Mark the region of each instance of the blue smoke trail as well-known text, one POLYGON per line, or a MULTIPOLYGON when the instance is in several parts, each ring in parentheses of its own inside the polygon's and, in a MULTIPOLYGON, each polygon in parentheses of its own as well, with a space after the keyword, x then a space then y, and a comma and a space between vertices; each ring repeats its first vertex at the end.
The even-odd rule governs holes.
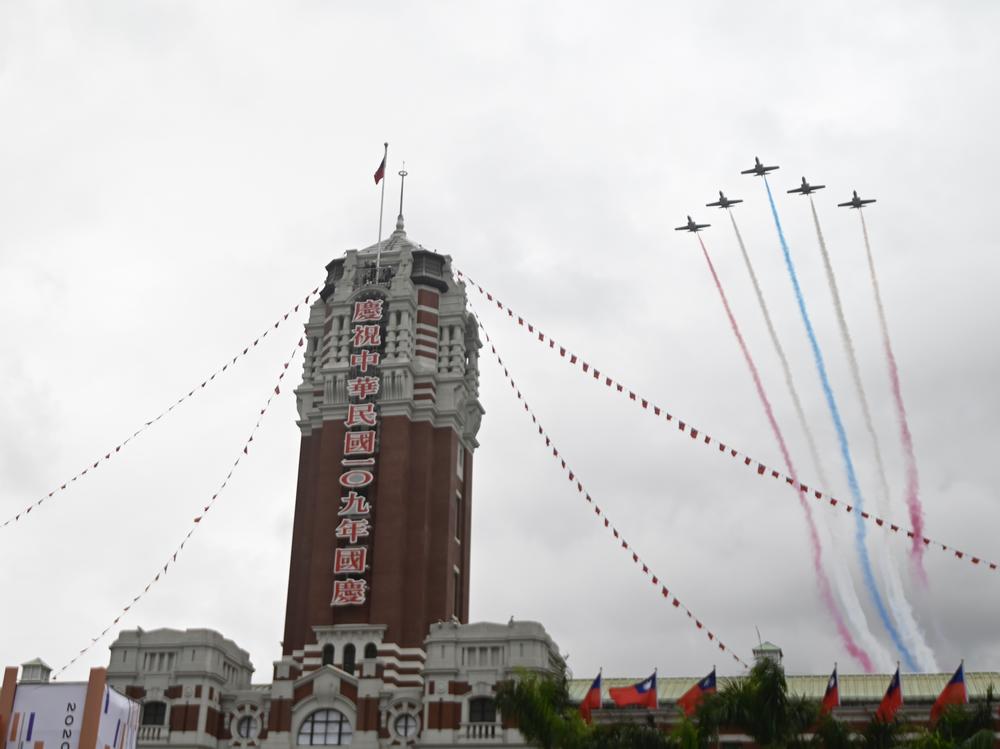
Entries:
POLYGON ((855 540, 866 588, 877 610, 879 616, 908 669, 912 671, 917 671, 916 662, 904 643, 891 618, 877 587, 865 541, 866 526, 860 514, 864 502, 851 457, 845 428, 834 396, 820 348, 808 312, 769 184, 765 175, 764 182, 785 262, 793 287, 799 309, 809 340, 827 404, 834 423, 851 493, 854 498, 856 526, 855 540))

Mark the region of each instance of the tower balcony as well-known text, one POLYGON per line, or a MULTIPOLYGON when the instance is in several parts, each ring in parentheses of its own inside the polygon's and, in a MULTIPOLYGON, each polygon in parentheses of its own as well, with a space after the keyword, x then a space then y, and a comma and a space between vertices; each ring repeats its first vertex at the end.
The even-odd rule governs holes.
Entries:
POLYGON ((394 274, 394 267, 386 265, 376 267, 374 263, 369 263, 357 268, 353 285, 354 290, 367 286, 380 286, 388 288, 391 284, 394 274))

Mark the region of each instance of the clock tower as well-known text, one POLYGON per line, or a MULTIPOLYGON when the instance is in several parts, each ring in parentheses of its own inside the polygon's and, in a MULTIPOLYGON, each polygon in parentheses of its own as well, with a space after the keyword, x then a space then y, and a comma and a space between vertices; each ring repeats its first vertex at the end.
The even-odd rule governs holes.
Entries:
POLYGON ((296 390, 301 438, 283 647, 286 656, 332 644, 338 664, 337 632, 368 630, 373 644, 420 648, 433 622, 468 620, 468 580, 473 456, 483 410, 478 399, 478 351, 481 345, 474 319, 466 309, 465 287, 453 278, 450 258, 425 249, 407 238, 401 216, 393 233, 379 248, 352 250, 328 264, 326 284, 306 323, 307 345, 302 383, 296 390))

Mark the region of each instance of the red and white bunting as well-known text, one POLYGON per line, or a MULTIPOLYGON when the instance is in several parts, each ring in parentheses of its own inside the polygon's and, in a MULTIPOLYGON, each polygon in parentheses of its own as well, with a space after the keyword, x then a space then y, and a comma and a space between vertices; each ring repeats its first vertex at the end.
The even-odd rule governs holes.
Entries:
POLYGON ((285 313, 241 351, 184 394, 156 416, 144 422, 142 426, 112 449, 106 452, 69 479, 0 524, 1 529, 26 518, 37 507, 41 505, 47 500, 67 490, 71 485, 115 456, 132 441, 183 403, 205 388, 218 377, 243 358, 265 338, 271 330, 276 329, 302 306, 308 307, 311 298, 319 293, 321 287, 316 287, 305 296, 304 300, 285 313))
POLYGON ((249 435, 239 450, 235 459, 222 482, 192 520, 190 528, 179 544, 142 590, 123 607, 108 626, 95 637, 91 638, 90 643, 69 661, 55 672, 52 678, 54 680, 70 667, 94 645, 115 628, 124 617, 150 590, 167 572, 171 564, 175 563, 178 556, 227 486, 244 456, 249 454, 249 447, 274 399, 280 394, 280 385, 297 353, 304 344, 304 338, 300 338, 282 366, 273 390, 260 410, 256 421, 249 435))
POLYGON ((649 565, 639 555, 610 520, 607 515, 594 501, 578 477, 562 456, 534 413, 506 367, 481 320, 476 316, 477 322, 485 337, 490 349, 516 397, 536 428, 539 436, 544 440, 546 447, 551 449, 551 456, 559 461, 560 466, 583 499, 593 507, 594 514, 601 519, 605 528, 609 530, 619 548, 627 551, 633 563, 659 592, 664 600, 687 615, 699 630, 703 630, 709 640, 721 651, 729 653, 734 660, 749 669, 748 664, 734 652, 714 633, 704 629, 703 623, 695 617, 690 609, 685 605, 663 584, 658 576, 651 572, 649 565))
MULTIPOLYGON (((759 476, 775 479, 791 486, 828 508, 839 509, 847 513, 855 513, 854 506, 836 498, 827 493, 797 482, 780 470, 771 468, 740 451, 677 418, 669 412, 605 374, 602 381, 606 386, 627 395, 628 399, 654 415, 676 423, 678 430, 705 445, 717 445, 718 453, 741 461, 759 476)), ((503 311, 521 327, 525 327, 539 342, 547 343, 547 348, 556 352, 571 365, 579 366, 582 372, 591 374, 594 380, 601 380, 601 373, 590 364, 537 329, 460 270, 454 269, 458 278, 467 282, 489 301, 503 311)), ((903 534, 910 539, 916 539, 928 548, 937 548, 955 559, 966 561, 975 566, 994 572, 1000 571, 997 563, 955 548, 924 535, 919 536, 905 525, 892 522, 862 510, 859 515, 865 520, 890 533, 903 534)))

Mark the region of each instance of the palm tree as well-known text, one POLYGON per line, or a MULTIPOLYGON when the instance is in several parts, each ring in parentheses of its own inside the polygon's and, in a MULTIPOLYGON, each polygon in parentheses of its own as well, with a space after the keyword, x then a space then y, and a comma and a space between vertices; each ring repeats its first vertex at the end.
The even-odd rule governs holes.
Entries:
POLYGON ((863 749, 888 749, 900 745, 900 735, 903 729, 903 724, 897 719, 886 722, 874 716, 863 731, 860 737, 860 744, 863 749))
POLYGON ((820 720, 815 730, 813 743, 825 749, 853 749, 856 745, 856 741, 852 735, 850 727, 845 723, 836 719, 831 715, 825 715, 820 720))
POLYGON ((558 749, 578 747, 586 730, 586 726, 569 701, 567 680, 564 672, 554 676, 541 676, 535 673, 523 672, 515 679, 497 685, 497 705, 504 718, 512 718, 527 741, 544 749, 558 749))
POLYGON ((655 727, 638 724, 614 724, 593 727, 581 746, 586 749, 673 749, 675 745, 671 738, 659 731, 655 727))
POLYGON ((988 749, 994 745, 994 716, 996 712, 996 702, 992 685, 989 685, 984 701, 974 703, 968 706, 954 706, 947 708, 930 731, 923 731, 909 743, 916 749, 936 749, 940 747, 958 747, 962 749, 988 749))
POLYGON ((717 735, 721 727, 737 728, 751 737, 758 746, 779 749, 806 745, 803 735, 815 724, 818 713, 818 704, 803 697, 794 697, 789 695, 784 672, 780 665, 770 660, 762 660, 754 666, 746 678, 728 682, 721 691, 705 700, 698 710, 699 725, 712 735, 717 735))
POLYGON ((577 707, 570 702, 565 673, 543 676, 529 672, 519 672, 516 679, 499 684, 497 688, 497 705, 502 715, 514 721, 527 742, 543 749, 665 749, 673 745, 669 738, 654 727, 629 724, 618 724, 606 726, 587 726, 580 716, 577 707))

